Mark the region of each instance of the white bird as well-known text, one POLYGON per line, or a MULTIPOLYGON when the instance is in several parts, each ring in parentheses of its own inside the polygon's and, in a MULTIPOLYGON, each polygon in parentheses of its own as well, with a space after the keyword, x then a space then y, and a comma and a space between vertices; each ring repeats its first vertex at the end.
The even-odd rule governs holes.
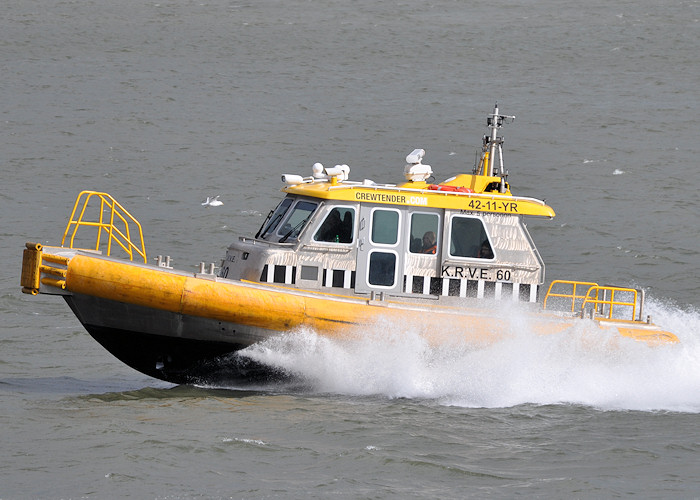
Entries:
POLYGON ((207 197, 205 201, 200 204, 203 206, 210 206, 214 207, 215 206, 219 206, 223 205, 223 202, 219 200, 219 195, 218 195, 213 198, 209 197, 207 197))

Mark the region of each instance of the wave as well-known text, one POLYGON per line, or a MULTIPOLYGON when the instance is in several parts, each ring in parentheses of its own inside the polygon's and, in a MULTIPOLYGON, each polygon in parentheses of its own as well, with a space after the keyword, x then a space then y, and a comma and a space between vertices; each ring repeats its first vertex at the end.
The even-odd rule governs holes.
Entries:
POLYGON ((245 349, 241 354, 257 362, 271 366, 301 380, 314 392, 364 396, 377 395, 392 398, 415 398, 432 400, 439 404, 475 408, 511 407, 521 404, 581 404, 603 409, 658 410, 700 413, 700 311, 681 309, 661 302, 647 300, 647 311, 660 326, 679 335, 680 344, 653 346, 604 333, 591 322, 582 322, 563 334, 539 335, 529 329, 525 315, 516 308, 501 311, 510 319, 511 330, 505 339, 489 345, 453 344, 446 346, 431 345, 410 327, 379 324, 349 340, 326 338, 308 330, 295 330, 245 349))

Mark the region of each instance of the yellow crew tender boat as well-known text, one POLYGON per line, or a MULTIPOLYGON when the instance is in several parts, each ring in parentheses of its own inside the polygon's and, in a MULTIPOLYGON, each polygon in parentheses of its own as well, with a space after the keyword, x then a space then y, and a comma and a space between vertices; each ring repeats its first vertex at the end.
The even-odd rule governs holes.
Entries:
POLYGON ((544 292, 544 264, 523 222, 526 216, 554 218, 554 211, 541 200, 513 195, 503 168, 501 126, 515 117, 500 114, 497 105, 487 119, 490 133, 484 136, 481 158, 471 174, 461 174, 438 184, 431 184, 432 168, 422 163, 424 151, 417 149, 407 156, 403 183, 397 185, 350 181, 347 164, 328 168, 316 163, 310 176, 282 175, 284 197, 253 237, 241 237, 229 247, 216 275, 214 266, 194 273, 172 269, 169 257, 149 266, 140 225, 110 194, 85 191, 78 196, 60 248, 27 243, 24 253, 21 282, 24 293, 62 295, 87 331, 119 360, 150 376, 176 383, 201 383, 232 376, 250 377, 266 371, 235 356, 236 351, 281 333, 305 326, 324 336, 350 338, 357 333, 377 331, 382 320, 411 325, 432 342, 493 342, 507 333, 509 326, 498 314, 498 301, 521 301, 529 324, 540 334, 564 332, 579 321, 592 321, 608 333, 651 343, 679 341, 676 336, 653 325, 643 311, 644 291, 575 281, 554 281, 544 292), (75 248, 76 230, 88 228, 97 233, 95 248, 75 248), (130 260, 111 257, 112 248, 123 248, 130 260), (94 220, 86 220, 97 209, 94 220))

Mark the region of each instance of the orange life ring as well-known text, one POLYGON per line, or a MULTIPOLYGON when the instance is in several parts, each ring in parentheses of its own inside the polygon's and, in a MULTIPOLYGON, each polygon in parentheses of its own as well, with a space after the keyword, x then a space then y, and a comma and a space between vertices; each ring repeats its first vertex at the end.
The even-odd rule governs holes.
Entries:
POLYGON ((428 186, 428 190, 433 190, 447 192, 454 192, 473 193, 476 191, 462 186, 454 186, 438 184, 433 184, 428 186))

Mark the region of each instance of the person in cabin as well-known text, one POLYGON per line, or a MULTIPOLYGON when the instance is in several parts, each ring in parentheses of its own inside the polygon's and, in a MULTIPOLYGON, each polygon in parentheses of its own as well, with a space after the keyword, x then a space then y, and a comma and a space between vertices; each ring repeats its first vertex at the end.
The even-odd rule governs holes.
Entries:
POLYGON ((488 240, 484 240, 477 256, 478 258, 491 259, 494 257, 492 249, 488 240))
POLYGON ((340 237, 342 222, 338 209, 334 208, 323 223, 318 232, 316 238, 318 241, 331 242, 340 242, 340 237))
POLYGON ((422 249, 421 253, 428 254, 436 254, 436 234, 432 231, 428 231, 423 235, 422 242, 422 249))
POLYGON ((349 209, 344 215, 342 221, 343 221, 339 232, 339 243, 351 243, 353 240, 353 214, 349 209))

